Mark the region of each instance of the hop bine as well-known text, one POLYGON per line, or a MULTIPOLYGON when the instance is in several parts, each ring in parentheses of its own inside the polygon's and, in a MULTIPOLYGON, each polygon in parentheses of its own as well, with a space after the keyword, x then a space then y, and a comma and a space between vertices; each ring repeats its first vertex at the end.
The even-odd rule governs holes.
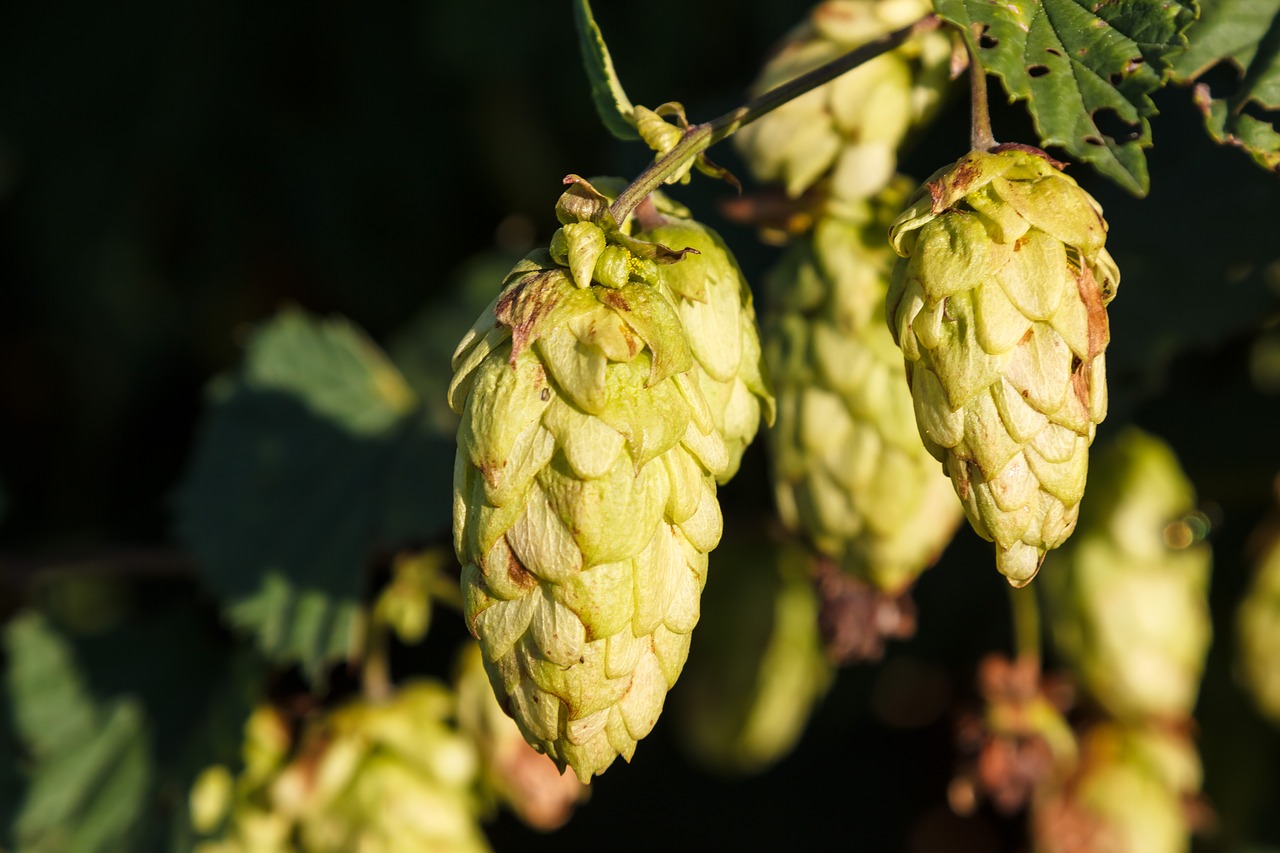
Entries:
POLYGON ((706 576, 707 555, 719 541, 722 525, 715 489, 752 436, 761 403, 772 405, 760 373, 754 323, 740 278, 727 252, 705 256, 705 283, 667 281, 686 253, 629 237, 608 215, 608 200, 587 182, 577 178, 557 207, 563 226, 546 252, 536 252, 514 267, 492 307, 464 338, 455 355, 449 404, 461 414, 454 482, 454 539, 461 564, 467 624, 479 642, 494 691, 530 743, 587 782, 620 755, 630 759, 637 742, 651 730, 685 662, 706 576), (724 372, 712 373, 698 358, 728 350, 740 355, 724 372), (691 291, 705 294, 705 303, 685 305, 691 291), (738 380, 759 402, 742 401, 738 380), (706 339, 692 346, 690 328, 706 339))
POLYGON ((997 569, 1015 586, 1023 586, 1035 576, 1047 551, 1062 544, 1074 529, 1087 475, 1088 449, 1107 406, 1104 351, 1110 339, 1106 308, 1119 286, 1119 272, 1104 246, 1107 228, 1098 204, 1042 152, 1023 146, 1001 146, 990 153, 975 151, 931 176, 891 227, 890 239, 898 255, 886 302, 888 326, 904 355, 919 432, 926 447, 945 467, 975 531, 996 544, 997 569))

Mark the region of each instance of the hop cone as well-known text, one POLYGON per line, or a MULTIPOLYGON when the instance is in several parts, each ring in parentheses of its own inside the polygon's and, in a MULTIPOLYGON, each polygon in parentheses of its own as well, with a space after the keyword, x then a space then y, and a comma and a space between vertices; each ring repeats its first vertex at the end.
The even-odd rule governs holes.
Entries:
MULTIPOLYGON (((455 468, 454 529, 469 626, 481 645, 494 690, 529 742, 587 782, 620 755, 630 759, 637 741, 651 730, 686 658, 710 551, 722 535, 715 483, 734 462, 700 380, 681 315, 657 277, 657 268, 587 221, 567 224, 552 247, 568 268, 537 252, 513 269, 491 315, 482 318, 457 350, 450 404, 462 415, 455 468)), ((735 340, 713 340, 711 346, 730 347, 735 340)))
POLYGON ((947 479, 917 438, 902 357, 883 321, 883 305, 894 254, 883 239, 893 213, 899 207, 906 188, 897 185, 871 203, 849 205, 845 215, 821 217, 812 231, 792 246, 769 282, 773 308, 766 330, 766 352, 779 403, 778 421, 770 434, 776 502, 783 521, 790 529, 803 532, 819 551, 837 560, 843 568, 889 593, 899 593, 933 562, 952 535, 963 513, 947 479))
POLYGON ((1237 625, 1241 674, 1259 709, 1273 721, 1280 724, 1280 537, 1272 529, 1264 546, 1249 590, 1239 608, 1237 625))
POLYGON ((918 192, 891 228, 891 241, 898 255, 885 305, 889 327, 904 354, 920 436, 934 457, 943 462, 975 531, 996 544, 997 567, 1014 586, 1024 586, 1037 572, 1046 552, 1063 544, 1074 528, 1087 475, 1088 449, 1106 411, 1105 348, 1110 338, 1105 306, 1115 294, 1120 275, 1105 247, 1106 224, 1095 201, 1038 151, 1010 146, 996 153, 974 152, 934 175, 918 192))
POLYGON ((824 655, 817 624, 819 606, 808 572, 808 556, 797 544, 779 545, 762 536, 734 538, 711 559, 732 563, 732 582, 712 585, 706 595, 706 606, 698 643, 677 696, 679 730, 690 752, 706 765, 727 775, 760 772, 787 754, 797 743, 813 708, 832 680, 832 670, 824 655))
POLYGON ((1190 829, 1185 802, 1200 789, 1200 759, 1189 742, 1177 735, 1107 723, 1094 726, 1083 737, 1081 763, 1075 775, 1065 784, 1041 795, 1034 805, 1032 820, 1033 850, 1037 853, 1184 853, 1190 849, 1190 829))
POLYGON ((237 783, 238 802, 229 819, 223 840, 199 846, 200 853, 321 853, 356 850, 379 853, 487 851, 488 845, 476 821, 475 782, 479 765, 473 744, 450 723, 456 700, 441 684, 422 682, 407 685, 386 703, 353 702, 315 720, 304 732, 298 754, 266 776, 251 771, 250 750, 246 748, 246 771, 237 783))
POLYGON ((1212 554, 1207 544, 1197 543, 1186 518, 1194 522, 1194 493, 1170 448, 1157 438, 1130 427, 1099 452, 1089 499, 1084 505, 1076 535, 1052 560, 1042 582, 1056 645, 1078 673, 1086 690, 1115 718, 1135 722, 1153 718, 1176 720, 1189 717, 1196 699, 1211 633, 1207 596, 1212 554))
MULTIPOLYGON (((848 200, 869 197, 889 183, 895 171, 897 151, 908 132, 932 115, 948 82, 950 49, 948 36, 937 32, 923 35, 838 77, 832 82, 787 103, 737 133, 734 140, 756 178, 763 182, 782 181, 789 195, 797 197, 826 173, 832 172, 832 192, 848 200)), ((933 10, 927 0, 827 0, 814 7, 807 20, 790 33, 753 86, 752 95, 762 94, 840 55, 913 22, 933 10)))

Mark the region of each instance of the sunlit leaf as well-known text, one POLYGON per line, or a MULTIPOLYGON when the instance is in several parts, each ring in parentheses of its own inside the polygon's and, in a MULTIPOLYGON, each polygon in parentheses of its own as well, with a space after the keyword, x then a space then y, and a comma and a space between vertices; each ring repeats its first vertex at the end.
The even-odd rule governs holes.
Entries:
POLYGON ((624 140, 634 140, 640 138, 632 122, 632 112, 634 108, 624 91, 618 78, 602 34, 594 19, 588 0, 575 0, 574 13, 579 39, 579 45, 591 87, 591 92, 597 111, 606 127, 615 137, 624 140))
POLYGON ((1195 83, 1195 102, 1203 114, 1209 134, 1218 142, 1242 148, 1260 165, 1274 172, 1280 172, 1280 77, 1280 0, 1200 0, 1201 17, 1188 32, 1189 49, 1174 61, 1174 71, 1179 82, 1195 83), (1217 91, 1209 83, 1199 82, 1207 71, 1225 63, 1234 70, 1237 82, 1227 91, 1217 91))
POLYGON ((1162 85, 1170 56, 1183 45, 1182 33, 1194 16, 1193 6, 1183 0, 1114 0, 1096 3, 1073 0, 1019 0, 999 4, 978 0, 935 0, 938 13, 961 28, 982 65, 1001 80, 1011 101, 1026 100, 1042 146, 1060 146, 1074 159, 1093 164, 1097 170, 1133 194, 1146 194, 1149 182, 1144 149, 1152 145, 1149 118, 1157 113, 1149 95, 1162 85))

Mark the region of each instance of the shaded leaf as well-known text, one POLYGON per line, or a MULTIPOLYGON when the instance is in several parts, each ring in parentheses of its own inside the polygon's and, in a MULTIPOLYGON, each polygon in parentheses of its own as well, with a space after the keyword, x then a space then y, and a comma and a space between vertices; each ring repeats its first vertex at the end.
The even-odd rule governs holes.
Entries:
POLYGON ((1020 0, 999 4, 978 0, 937 0, 935 6, 943 17, 960 27, 982 65, 1000 78, 1011 101, 1026 100, 1042 146, 1061 146, 1075 159, 1093 164, 1098 171, 1136 195, 1146 194, 1149 182, 1144 149, 1152 145, 1149 118, 1157 113, 1149 94, 1161 87, 1170 56, 1183 45, 1182 32, 1194 17, 1193 6, 1180 0, 1116 0, 1087 4, 1072 0, 1020 0))
POLYGON ((633 140, 640 138, 632 122, 633 106, 624 91, 618 78, 602 34, 594 19, 588 0, 577 0, 574 4, 574 14, 579 40, 579 46, 590 83, 592 97, 599 115, 608 130, 618 139, 633 140))
POLYGON ((411 390, 385 356, 348 322, 317 319, 291 309, 257 331, 250 342, 241 376, 215 386, 215 400, 179 497, 179 533, 202 564, 204 575, 233 624, 252 635, 260 649, 277 664, 300 663, 312 678, 351 650, 364 582, 364 570, 374 549, 409 537, 435 535, 448 526, 451 452, 437 433, 425 427, 411 390))
POLYGON ((18 738, 30 757, 26 790, 12 828, 14 846, 21 851, 82 852, 128 850, 144 819, 153 774, 144 710, 132 696, 95 702, 76 666, 71 644, 39 614, 29 612, 16 617, 5 629, 5 647, 8 658, 7 697, 18 738))
POLYGON ((1201 17, 1188 32, 1190 44, 1186 52, 1176 58, 1173 66, 1177 81, 1187 83, 1195 82, 1222 62, 1235 69, 1238 84, 1233 91, 1215 91, 1208 83, 1199 83, 1195 89, 1195 102, 1203 114, 1207 130, 1217 142, 1244 148, 1260 166, 1280 173, 1280 133, 1277 128, 1280 106, 1280 0, 1201 0, 1201 17))

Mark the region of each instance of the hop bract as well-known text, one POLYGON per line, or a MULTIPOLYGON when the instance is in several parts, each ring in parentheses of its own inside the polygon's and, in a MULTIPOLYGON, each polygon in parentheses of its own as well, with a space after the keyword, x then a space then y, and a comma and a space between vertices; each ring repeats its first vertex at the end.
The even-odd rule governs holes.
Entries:
POLYGON ((1280 537, 1273 529, 1268 537, 1259 557, 1255 573, 1247 593, 1238 610, 1237 625, 1238 650, 1243 680, 1260 710, 1274 722, 1280 723, 1280 537))
POLYGON ((1075 536, 1052 561, 1042 582, 1056 644, 1079 675, 1083 686, 1114 718, 1134 722, 1150 719, 1181 720, 1191 716, 1212 632, 1207 597, 1212 556, 1208 545, 1196 536, 1194 492, 1171 449, 1158 438, 1131 427, 1098 452, 1096 470, 1075 536))
MULTIPOLYGON (((846 200, 869 197, 887 185, 895 172, 897 151, 910 130, 933 115, 948 81, 950 45, 947 35, 935 32, 921 36, 840 76, 834 81, 789 102, 740 131, 734 140, 758 181, 781 181, 790 196, 798 196, 828 172, 832 172, 831 191, 846 200)), ((761 94, 894 30, 910 24, 933 10, 927 0, 828 0, 815 6, 807 20, 791 32, 752 88, 753 95, 761 94)))
MULTIPOLYGON (((722 535, 716 485, 735 463, 731 441, 717 427, 717 408, 709 400, 681 313, 662 281, 658 264, 634 252, 648 246, 587 221, 568 221, 547 252, 533 254, 511 272, 492 312, 483 316, 457 349, 450 403, 461 415, 454 487, 454 531, 469 627, 480 642, 487 671, 500 701, 532 744, 587 782, 620 755, 630 759, 637 742, 652 729, 685 661, 706 575, 707 556, 722 535)), ((737 336, 746 318, 729 325, 737 336)), ((739 336, 712 345, 741 344, 739 336)), ((741 294, 729 294, 741 312, 741 294)))
POLYGON ((778 421, 770 434, 776 503, 783 521, 790 529, 803 533, 819 551, 839 561, 843 569, 894 595, 901 592, 935 559, 951 537, 963 513, 948 480, 917 438, 902 357, 882 319, 883 304, 894 257, 883 236, 910 187, 899 184, 870 203, 857 202, 820 218, 813 229, 791 247, 768 284, 773 306, 765 331, 766 351, 779 402, 778 421))
POLYGON ((997 567, 1014 586, 1024 586, 1037 572, 1047 550, 1060 546, 1074 530, 1087 475, 1088 449, 1107 408, 1104 352, 1110 337, 1105 305, 1115 296, 1120 274, 1104 246, 1107 228, 1097 203, 1038 150, 1009 146, 992 153, 975 151, 929 178, 891 228, 891 242, 899 255, 885 303, 889 328, 904 355, 921 439, 935 458, 943 462, 975 531, 996 544, 997 567))

